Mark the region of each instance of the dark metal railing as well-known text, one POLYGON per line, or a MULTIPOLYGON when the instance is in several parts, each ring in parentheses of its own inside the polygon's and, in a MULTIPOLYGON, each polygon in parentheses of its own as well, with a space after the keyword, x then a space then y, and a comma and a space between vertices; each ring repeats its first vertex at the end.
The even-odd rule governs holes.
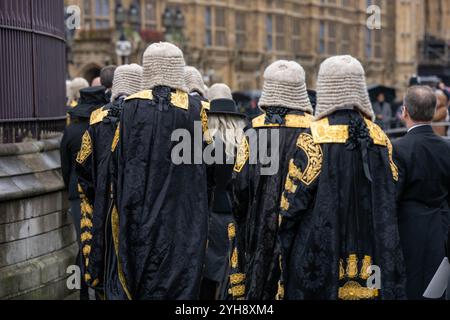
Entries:
POLYGON ((17 143, 32 140, 48 139, 58 134, 63 132, 66 125, 66 118, 64 115, 63 117, 43 118, 20 119, 8 120, 0 120, 0 143, 17 143))
POLYGON ((10 143, 22 141, 28 137, 39 139, 44 136, 45 132, 60 131, 60 127, 66 112, 65 76, 66 70, 65 55, 64 0, 0 0, 0 143, 10 143))

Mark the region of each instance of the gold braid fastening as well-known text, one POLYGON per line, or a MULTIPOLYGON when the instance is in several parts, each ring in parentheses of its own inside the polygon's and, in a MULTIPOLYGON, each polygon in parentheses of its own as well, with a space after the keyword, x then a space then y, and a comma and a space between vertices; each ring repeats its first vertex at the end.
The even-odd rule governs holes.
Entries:
POLYGON ((370 273, 369 269, 372 265, 372 261, 371 257, 366 255, 363 260, 360 272, 360 278, 364 280, 366 280, 370 277, 371 273, 370 273))
POLYGON ((91 154, 93 150, 91 137, 90 136, 88 131, 87 131, 83 134, 82 139, 81 149, 77 155, 76 161, 80 164, 83 164, 86 160, 91 154))
POLYGON ((237 273, 235 274, 231 274, 230 277, 230 282, 232 286, 240 284, 244 282, 246 278, 245 274, 241 273, 237 273))
POLYGON ((356 254, 353 254, 349 256, 347 260, 347 266, 346 273, 348 278, 353 278, 357 277, 358 273, 358 259, 356 254))

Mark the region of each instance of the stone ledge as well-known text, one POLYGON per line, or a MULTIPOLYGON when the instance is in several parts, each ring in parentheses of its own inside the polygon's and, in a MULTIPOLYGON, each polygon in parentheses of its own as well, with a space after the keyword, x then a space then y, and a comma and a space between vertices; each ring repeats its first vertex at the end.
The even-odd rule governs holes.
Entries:
POLYGON ((0 178, 5 177, 17 176, 47 171, 52 170, 57 170, 61 168, 60 161, 60 155, 58 149, 50 151, 28 154, 9 156, 4 156, 0 157, 0 178))
POLYGON ((51 193, 29 198, 4 202, 0 202, 0 225, 13 223, 49 214, 55 212, 68 210, 69 204, 67 198, 67 193, 58 191, 58 192, 51 193))
POLYGON ((36 196, 42 194, 63 190, 65 188, 61 173, 57 170, 52 170, 33 174, 29 174, 18 176, 0 178, 0 202, 4 201, 8 201, 36 196))
POLYGON ((59 229, 53 230, 49 232, 32 237, 2 244, 0 244, 0 268, 13 265, 57 251, 71 244, 76 241, 76 236, 74 228, 72 224, 70 224, 59 229))
POLYGON ((21 143, 7 144, 0 144, 0 157, 5 156, 10 156, 27 154, 38 153, 47 151, 58 150, 60 146, 62 135, 61 136, 46 140, 25 142, 21 143))
POLYGON ((39 235, 55 230, 72 223, 72 220, 67 211, 59 211, 29 219, 7 224, 0 224, 0 244, 19 240, 39 235))
POLYGON ((66 272, 67 267, 74 264, 78 250, 78 245, 75 242, 67 247, 47 255, 33 259, 5 268, 0 268, 0 299, 63 299, 71 293, 66 286, 66 279, 68 275, 66 272))

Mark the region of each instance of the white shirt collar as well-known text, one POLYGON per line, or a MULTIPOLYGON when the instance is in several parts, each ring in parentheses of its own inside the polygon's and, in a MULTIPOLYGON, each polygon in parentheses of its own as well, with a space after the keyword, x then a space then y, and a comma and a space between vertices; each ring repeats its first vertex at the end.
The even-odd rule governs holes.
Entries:
POLYGON ((428 124, 418 124, 413 126, 409 129, 408 129, 407 133, 408 131, 408 133, 414 129, 417 128, 425 126, 431 126, 428 124))

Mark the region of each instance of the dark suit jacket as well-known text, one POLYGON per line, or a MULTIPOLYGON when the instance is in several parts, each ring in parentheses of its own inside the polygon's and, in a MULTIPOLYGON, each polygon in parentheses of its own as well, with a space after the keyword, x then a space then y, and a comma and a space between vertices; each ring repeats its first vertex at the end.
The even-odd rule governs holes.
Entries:
POLYGON ((434 134, 431 126, 422 126, 413 129, 405 137, 394 142, 394 160, 399 170, 399 181, 397 185, 397 201, 400 235, 405 258, 408 280, 407 291, 409 299, 421 299, 424 292, 445 255, 445 249, 446 235, 449 227, 450 177, 450 143, 434 134))

